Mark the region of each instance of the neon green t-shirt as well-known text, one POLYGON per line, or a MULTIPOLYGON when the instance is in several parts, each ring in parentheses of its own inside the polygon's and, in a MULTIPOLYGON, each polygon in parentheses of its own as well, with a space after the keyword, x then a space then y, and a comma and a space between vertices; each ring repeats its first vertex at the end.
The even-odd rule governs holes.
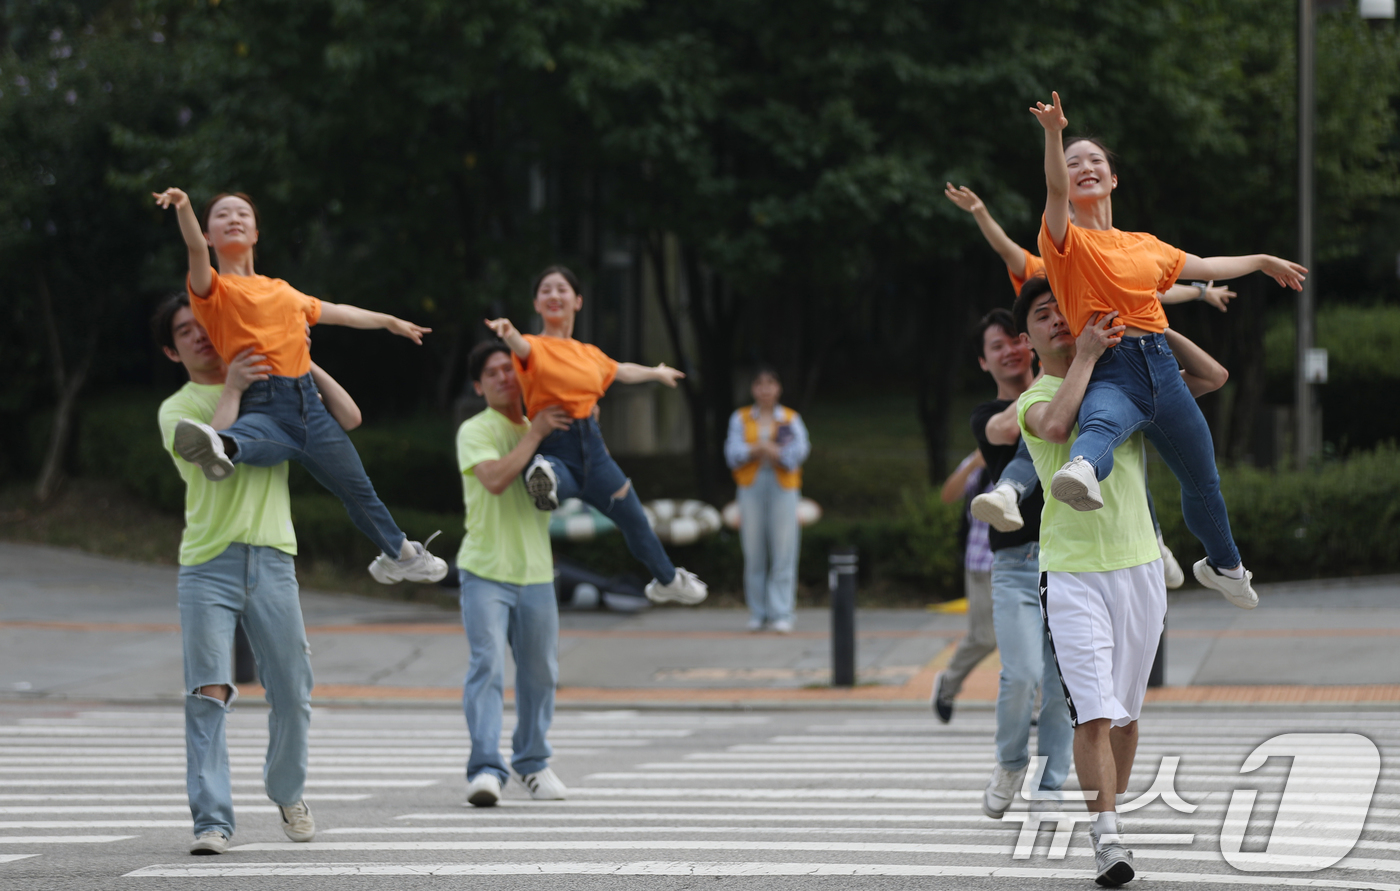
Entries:
POLYGON ((197 466, 180 458, 173 450, 174 429, 182 417, 207 423, 212 420, 224 385, 205 385, 189 382, 161 404, 158 415, 163 444, 187 486, 184 528, 178 562, 185 566, 202 564, 220 555, 232 542, 271 547, 292 555, 297 554, 288 487, 288 467, 286 462, 271 468, 237 465, 232 476, 219 482, 208 481, 197 466))
POLYGON ((510 452, 528 432, 528 423, 517 424, 496 410, 488 408, 461 424, 456 443, 458 462, 463 478, 466 535, 457 554, 457 566, 479 577, 505 583, 522 585, 552 583, 554 579, 553 563, 548 528, 550 515, 536 508, 520 478, 513 480, 501 495, 492 495, 476 477, 472 469, 481 462, 498 460, 510 452))
POLYGON ((1040 571, 1103 572, 1150 563, 1160 556, 1146 500, 1143 434, 1137 433, 1114 451, 1114 470, 1100 485, 1104 507, 1096 511, 1081 512, 1049 496, 1051 478, 1071 457, 1072 440, 1061 445, 1040 439, 1026 430, 1025 416, 1032 404, 1051 401, 1064 379, 1043 374, 1018 400, 1018 421, 1046 497, 1040 527, 1040 571))

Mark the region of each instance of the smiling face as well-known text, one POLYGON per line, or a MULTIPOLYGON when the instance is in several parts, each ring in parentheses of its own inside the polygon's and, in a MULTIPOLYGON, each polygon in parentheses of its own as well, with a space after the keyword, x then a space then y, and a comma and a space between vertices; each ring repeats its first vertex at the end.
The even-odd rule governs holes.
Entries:
POLYGON ((583 298, 577 293, 562 274, 555 272, 547 275, 539 282, 534 300, 534 309, 545 321, 547 325, 567 325, 571 327, 575 315, 582 307, 583 298))
POLYGON ((221 371, 224 363, 213 347, 203 326, 195 320, 193 313, 188 307, 182 307, 176 311, 171 320, 171 328, 175 349, 163 347, 163 351, 171 361, 184 365, 193 374, 209 374, 221 371))
POLYGON ((210 244, 219 254, 238 254, 251 250, 258 240, 256 213, 252 205, 238 196, 230 195, 219 199, 209 210, 205 235, 210 244))
POLYGON ((1117 185, 1117 178, 1113 172, 1107 152, 1102 148, 1089 140, 1078 140, 1066 146, 1065 154, 1070 180, 1070 198, 1072 202, 1096 201, 1108 198, 1117 185))
POLYGON ((983 370, 989 372, 996 381, 1008 381, 1024 378, 1030 367, 1031 358, 1029 345, 1018 335, 1012 334, 997 324, 990 324, 983 332, 982 354, 979 358, 979 364, 983 370))

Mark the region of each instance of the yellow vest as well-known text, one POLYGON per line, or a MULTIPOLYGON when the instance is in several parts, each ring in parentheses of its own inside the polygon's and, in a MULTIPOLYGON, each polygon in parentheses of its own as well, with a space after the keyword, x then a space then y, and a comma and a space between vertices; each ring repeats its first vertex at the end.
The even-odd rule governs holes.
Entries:
MULTIPOLYGON (((800 489, 802 477, 801 467, 789 470, 774 462, 772 466, 779 485, 786 489, 800 489)), ((758 439, 758 423, 753 411, 754 405, 738 409, 744 426, 744 441, 749 444, 757 443, 758 439)), ((733 478, 738 486, 743 487, 752 485, 759 471, 760 463, 757 459, 735 468, 733 472, 733 478)), ((781 405, 775 409, 774 420, 775 426, 780 426, 798 417, 797 413, 781 405)))

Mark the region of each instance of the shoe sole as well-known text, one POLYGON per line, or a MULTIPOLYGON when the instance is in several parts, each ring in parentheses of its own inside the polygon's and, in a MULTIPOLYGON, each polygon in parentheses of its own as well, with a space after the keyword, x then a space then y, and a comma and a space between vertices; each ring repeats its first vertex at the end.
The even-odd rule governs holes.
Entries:
POLYGON ((221 855, 227 853, 227 846, 217 847, 197 844, 196 846, 192 846, 190 850, 190 854, 200 856, 221 855))
POLYGON ((1053 498, 1068 505, 1078 511, 1089 511, 1101 509, 1103 505, 1101 498, 1095 498, 1090 495, 1087 485, 1075 478, 1067 475, 1062 477, 1058 474, 1052 479, 1051 494, 1053 498))
POLYGON ((232 474, 235 466, 225 457, 220 457, 214 448, 207 433, 197 426, 185 424, 178 426, 174 438, 174 448, 181 458, 198 466, 207 479, 214 482, 222 481, 232 474))
POLYGON ((1102 873, 1097 876, 1095 881, 1098 885, 1108 887, 1117 887, 1129 883, 1135 876, 1135 871, 1131 863, 1126 860, 1121 860, 1111 865, 1102 873))
POLYGON ((982 810, 984 815, 994 820, 1001 820, 1009 807, 1010 802, 999 811, 995 810, 989 805, 985 796, 982 802, 982 810))
POLYGON ((1024 527, 1024 520, 1019 514, 1013 515, 1004 510, 996 500, 979 496, 971 502, 970 513, 974 518, 988 524, 998 531, 1004 533, 1014 532, 1024 527))
POLYGON ((1257 593, 1252 601, 1246 600, 1242 602, 1230 593, 1215 584, 1207 565, 1203 563, 1193 566, 1193 574, 1198 582, 1204 587, 1217 591, 1229 602, 1236 607, 1247 610, 1257 607, 1258 603, 1257 593))
POLYGON ((554 483, 547 472, 542 468, 537 468, 529 474, 526 483, 526 488, 528 493, 532 498, 537 509, 544 511, 551 511, 558 508, 559 504, 554 483))
POLYGON ((468 797, 467 802, 475 807, 493 807, 499 802, 499 796, 487 790, 481 790, 468 797))
POLYGON ((649 591, 645 593, 649 600, 654 603, 677 603, 683 605, 695 605, 704 601, 707 596, 707 592, 697 597, 693 595, 684 593, 678 593, 654 594, 649 591))

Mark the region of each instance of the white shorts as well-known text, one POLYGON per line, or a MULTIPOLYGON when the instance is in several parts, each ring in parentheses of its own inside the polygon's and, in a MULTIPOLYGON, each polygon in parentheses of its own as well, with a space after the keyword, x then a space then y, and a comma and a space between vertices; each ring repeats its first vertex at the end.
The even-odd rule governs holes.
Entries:
POLYGON ((1042 572, 1040 586, 1041 605, 1072 720, 1076 726, 1097 719, 1109 718, 1113 727, 1124 726, 1138 720, 1152 666, 1164 626, 1167 598, 1161 559, 1150 563, 1106 572, 1042 572))

